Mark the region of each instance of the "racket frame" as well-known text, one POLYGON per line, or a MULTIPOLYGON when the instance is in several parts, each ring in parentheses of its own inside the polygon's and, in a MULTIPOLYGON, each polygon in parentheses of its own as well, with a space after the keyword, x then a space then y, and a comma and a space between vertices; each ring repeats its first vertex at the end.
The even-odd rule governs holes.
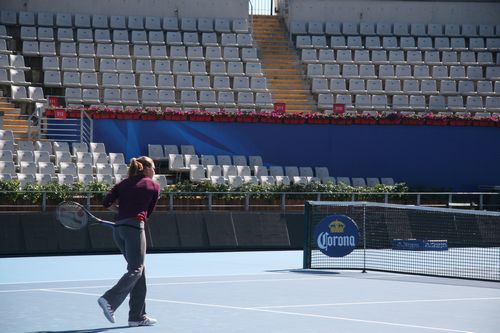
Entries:
MULTIPOLYGON (((82 209, 89 219, 89 220, 88 224, 93 223, 100 224, 113 227, 115 226, 115 223, 113 222, 101 219, 92 214, 86 207, 81 204, 77 202, 71 201, 64 201, 60 203, 57 205, 55 213, 57 221, 66 228, 73 230, 80 230, 78 229, 74 229, 69 227, 62 223, 58 217, 59 214, 58 214, 60 207, 69 204, 71 204, 78 207, 78 208, 82 209)), ((82 228, 85 227, 84 225, 82 228)))

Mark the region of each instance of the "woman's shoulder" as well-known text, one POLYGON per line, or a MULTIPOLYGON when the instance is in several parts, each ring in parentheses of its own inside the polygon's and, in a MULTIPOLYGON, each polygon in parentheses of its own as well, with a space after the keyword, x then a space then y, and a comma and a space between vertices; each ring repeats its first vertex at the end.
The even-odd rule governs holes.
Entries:
POLYGON ((153 179, 149 177, 144 176, 140 176, 138 179, 141 183, 145 183, 149 185, 147 186, 154 186, 155 189, 159 189, 160 186, 158 182, 157 182, 153 179))

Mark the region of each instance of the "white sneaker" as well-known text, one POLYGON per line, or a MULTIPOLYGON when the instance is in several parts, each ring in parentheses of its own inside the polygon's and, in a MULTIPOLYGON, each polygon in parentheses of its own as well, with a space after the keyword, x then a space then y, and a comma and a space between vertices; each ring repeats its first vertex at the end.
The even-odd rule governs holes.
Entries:
POLYGON ((128 322, 129 326, 133 327, 142 326, 152 326, 156 324, 157 322, 157 320, 146 316, 143 320, 139 321, 130 321, 128 322))
POLYGON ((115 323, 114 312, 111 307, 109 303, 104 297, 100 297, 98 300, 99 307, 100 306, 103 310, 103 312, 105 316, 111 323, 115 323))

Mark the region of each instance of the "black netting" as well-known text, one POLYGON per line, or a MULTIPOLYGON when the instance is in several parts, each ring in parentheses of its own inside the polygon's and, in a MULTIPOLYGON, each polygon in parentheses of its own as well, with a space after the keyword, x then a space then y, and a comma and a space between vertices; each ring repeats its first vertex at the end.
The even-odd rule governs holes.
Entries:
POLYGON ((308 241, 304 250, 304 267, 323 269, 362 269, 476 279, 500 281, 500 214, 491 212, 470 211, 370 203, 320 202, 310 202, 306 207, 306 214, 308 223, 306 227, 308 241), (323 218, 332 214, 340 214, 348 216, 357 223, 360 231, 360 239, 356 249, 350 254, 341 258, 329 257, 319 251, 313 238, 315 227, 323 218))

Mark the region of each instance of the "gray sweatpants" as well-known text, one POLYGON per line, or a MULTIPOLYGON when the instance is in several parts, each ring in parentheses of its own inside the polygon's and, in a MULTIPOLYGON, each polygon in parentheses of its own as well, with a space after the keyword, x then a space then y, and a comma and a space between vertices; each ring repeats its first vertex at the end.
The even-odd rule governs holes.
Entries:
POLYGON ((140 222, 132 218, 116 221, 117 225, 113 231, 114 240, 127 262, 127 271, 114 286, 103 295, 103 296, 109 303, 114 311, 118 308, 130 293, 129 306, 129 321, 139 321, 143 319, 146 313, 145 307, 146 287, 146 283, 144 262, 146 251, 146 240, 144 228, 144 222, 140 222))

